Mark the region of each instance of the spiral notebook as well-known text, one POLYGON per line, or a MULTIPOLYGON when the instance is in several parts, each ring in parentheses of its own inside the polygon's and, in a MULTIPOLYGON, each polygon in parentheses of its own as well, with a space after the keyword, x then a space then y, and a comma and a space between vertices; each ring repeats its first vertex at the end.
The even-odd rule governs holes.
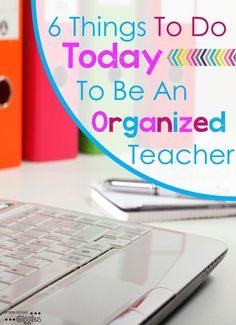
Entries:
POLYGON ((111 191, 107 189, 102 185, 98 183, 92 184, 91 193, 92 199, 105 215, 111 218, 126 221, 143 222, 164 221, 190 219, 229 217, 236 216, 236 202, 217 201, 182 198, 174 198, 164 197, 142 194, 134 194, 111 191))

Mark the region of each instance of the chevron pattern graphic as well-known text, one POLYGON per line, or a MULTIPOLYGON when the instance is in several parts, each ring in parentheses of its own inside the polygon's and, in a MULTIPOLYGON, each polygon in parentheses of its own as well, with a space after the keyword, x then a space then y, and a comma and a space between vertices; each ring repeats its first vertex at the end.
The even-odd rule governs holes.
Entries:
POLYGON ((236 49, 172 49, 168 56, 168 60, 172 66, 206 66, 217 67, 236 66, 236 49))

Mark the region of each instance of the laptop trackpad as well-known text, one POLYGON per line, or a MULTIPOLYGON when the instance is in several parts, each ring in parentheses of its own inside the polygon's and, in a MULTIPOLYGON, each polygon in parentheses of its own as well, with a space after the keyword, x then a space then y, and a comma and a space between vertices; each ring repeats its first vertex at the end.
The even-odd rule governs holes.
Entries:
POLYGON ((164 231, 157 230, 151 232, 133 244, 107 258, 82 274, 75 272, 71 278, 63 280, 54 291, 49 291, 42 300, 38 301, 34 304, 34 308, 42 312, 42 316, 46 314, 64 321, 60 322, 47 322, 53 324, 72 324, 83 325, 106 324, 130 306, 141 297, 156 286, 165 276, 169 272, 184 249, 185 241, 184 235, 179 233, 171 233, 164 231))
POLYGON ((122 311, 127 304, 138 294, 140 286, 135 284, 93 275, 86 276, 85 276, 65 288, 63 288, 55 293, 50 295, 40 303, 33 307, 41 311, 42 317, 45 321, 48 319, 54 320, 59 319, 62 321, 54 324, 68 324, 87 325, 100 324, 105 323, 113 318, 112 316, 117 315, 117 311, 122 311), (108 315, 110 315, 108 320, 108 315))

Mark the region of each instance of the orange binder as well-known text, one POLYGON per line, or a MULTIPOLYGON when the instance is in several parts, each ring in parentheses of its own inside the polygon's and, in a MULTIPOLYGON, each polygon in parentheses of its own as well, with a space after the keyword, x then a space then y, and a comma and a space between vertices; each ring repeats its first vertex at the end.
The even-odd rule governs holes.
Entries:
POLYGON ((8 0, 6 1, 0 1, 0 149, 0 168, 16 166, 20 164, 22 155, 22 82, 22 0, 8 0))

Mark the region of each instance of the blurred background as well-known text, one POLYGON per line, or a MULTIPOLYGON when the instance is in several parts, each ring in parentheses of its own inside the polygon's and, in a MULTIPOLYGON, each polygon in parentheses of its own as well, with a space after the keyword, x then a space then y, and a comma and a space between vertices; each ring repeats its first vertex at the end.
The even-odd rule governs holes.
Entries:
MULTIPOLYGON (((43 162, 76 158, 79 152, 96 153, 100 153, 92 143, 83 136, 67 114, 57 98, 48 80, 39 56, 34 35, 31 11, 31 0, 12 0, 6 1, 0 0, 0 7, 0 125, 0 143, 1 147, 0 156, 0 168, 19 166, 23 160, 35 162, 43 162)), ((66 75, 63 80, 64 69, 60 61, 55 68, 55 76, 61 79, 61 83, 66 82, 66 75)), ((66 1, 57 1, 58 9, 63 9, 63 4, 66 1)))

